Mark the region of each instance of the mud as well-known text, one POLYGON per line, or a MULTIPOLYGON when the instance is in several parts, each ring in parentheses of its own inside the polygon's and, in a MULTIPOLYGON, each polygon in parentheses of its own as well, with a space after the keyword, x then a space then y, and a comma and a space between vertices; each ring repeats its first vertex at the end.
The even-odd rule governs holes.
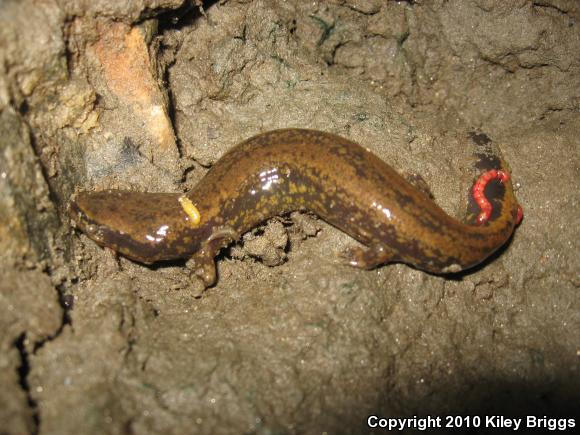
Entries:
POLYGON ((579 213, 580 5, 572 0, 502 2, 498 0, 393 2, 344 0, 311 2, 264 0, 181 3, 177 0, 70 2, 0 2, 0 367, 0 433, 60 434, 73 433, 381 433, 366 426, 368 414, 390 417, 466 415, 539 416, 577 418, 580 395, 579 213), (283 216, 253 231, 218 257, 219 284, 202 293, 189 284, 183 262, 148 267, 115 257, 72 229, 65 208, 75 190, 121 188, 149 191, 184 191, 194 185, 226 150, 251 135, 281 127, 308 127, 336 133, 361 143, 403 173, 422 174, 439 205, 460 218, 470 184, 468 133, 483 132, 498 144, 510 166, 525 217, 508 246, 475 271, 451 278, 428 275, 403 265, 389 265, 369 272, 348 268, 338 257, 354 241, 310 215, 283 216))

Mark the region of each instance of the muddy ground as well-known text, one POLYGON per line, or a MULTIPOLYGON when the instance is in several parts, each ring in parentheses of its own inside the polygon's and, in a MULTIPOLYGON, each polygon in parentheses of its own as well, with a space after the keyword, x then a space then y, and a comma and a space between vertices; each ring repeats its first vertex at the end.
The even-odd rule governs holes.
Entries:
MULTIPOLYGON (((474 415, 577 417, 580 402, 579 217, 580 3, 574 0, 368 1, 220 1, 198 5, 177 0, 102 1, 6 1, 0 2, 0 434, 195 433, 203 434, 372 433, 365 423, 369 414, 391 417, 474 415), (525 217, 508 246, 475 271, 450 278, 430 275, 397 263, 366 272, 347 267, 337 255, 354 240, 305 213, 273 220, 218 256, 219 283, 203 293, 188 285, 183 261, 149 267, 114 257, 71 228, 65 207, 74 191, 119 188, 147 191, 184 191, 193 186, 225 151, 250 135, 280 127, 306 127, 336 133, 363 144, 401 172, 422 174, 442 208, 458 218, 472 179, 466 163, 469 131, 484 132, 500 146, 509 164, 525 217)), ((497 433, 480 427, 475 433, 497 433)))

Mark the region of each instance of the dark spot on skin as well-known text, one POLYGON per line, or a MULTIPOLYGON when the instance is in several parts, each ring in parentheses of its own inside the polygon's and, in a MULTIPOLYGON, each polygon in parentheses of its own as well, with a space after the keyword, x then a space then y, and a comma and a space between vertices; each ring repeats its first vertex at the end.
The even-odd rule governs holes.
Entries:
POLYGON ((394 191, 395 197, 396 197, 396 201, 403 207, 407 207, 410 205, 414 203, 414 199, 410 196, 402 192, 398 191, 394 191))
POLYGON ((413 264, 416 264, 425 268, 432 267, 437 265, 437 258, 433 258, 427 255, 422 247, 420 242, 416 240, 407 240, 403 246, 398 247, 397 251, 402 259, 413 259, 413 264))
POLYGON ((417 214, 415 217, 424 227, 429 229, 430 231, 437 232, 441 232, 445 230, 442 227, 442 225, 438 220, 427 214, 417 214))

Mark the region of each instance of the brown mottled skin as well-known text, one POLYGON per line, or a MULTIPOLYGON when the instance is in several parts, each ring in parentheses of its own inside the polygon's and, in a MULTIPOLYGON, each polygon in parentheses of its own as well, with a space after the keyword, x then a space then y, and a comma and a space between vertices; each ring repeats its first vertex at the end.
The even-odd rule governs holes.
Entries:
MULTIPOLYGON (((120 191, 80 192, 71 203, 71 215, 80 229, 99 244, 111 248, 129 258, 144 263, 188 257, 197 274, 208 287, 216 280, 214 257, 217 252, 266 219, 295 210, 309 210, 365 245, 369 249, 353 248, 344 254, 353 266, 371 268, 388 262, 399 261, 433 273, 457 272, 481 263, 507 241, 514 230, 518 206, 511 183, 492 182, 486 192, 495 209, 490 221, 481 226, 463 223, 449 216, 422 191, 417 189, 371 152, 353 142, 335 135, 313 130, 288 129, 267 132, 244 141, 225 154, 187 196, 201 213, 201 222, 195 229, 177 199, 182 195, 120 191)), ((507 168, 491 147, 489 139, 482 135, 472 135, 472 141, 478 148, 476 167, 481 171, 507 168)), ((471 203, 470 222, 478 211, 471 203)))

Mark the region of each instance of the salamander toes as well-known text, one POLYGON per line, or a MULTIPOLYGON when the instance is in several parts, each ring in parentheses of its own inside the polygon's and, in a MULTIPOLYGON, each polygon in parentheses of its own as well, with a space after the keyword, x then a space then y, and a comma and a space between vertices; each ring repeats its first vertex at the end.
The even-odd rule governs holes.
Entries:
POLYGON ((200 279, 204 286, 207 288, 215 284, 217 278, 217 274, 214 255, 203 249, 199 251, 191 258, 187 261, 186 265, 193 273, 196 277, 200 279))

